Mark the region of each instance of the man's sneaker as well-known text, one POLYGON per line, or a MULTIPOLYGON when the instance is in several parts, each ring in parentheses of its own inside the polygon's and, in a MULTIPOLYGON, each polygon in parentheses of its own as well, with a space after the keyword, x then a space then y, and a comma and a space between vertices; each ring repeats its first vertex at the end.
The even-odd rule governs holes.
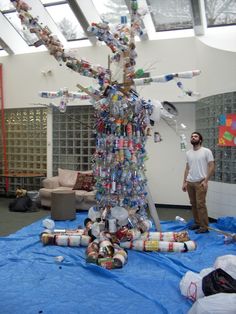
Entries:
POLYGON ((204 228, 200 228, 194 233, 199 234, 203 233, 207 233, 210 231, 208 229, 204 228))
POLYGON ((190 230, 195 230, 200 228, 200 226, 196 224, 192 224, 194 225, 191 225, 187 228, 190 230))

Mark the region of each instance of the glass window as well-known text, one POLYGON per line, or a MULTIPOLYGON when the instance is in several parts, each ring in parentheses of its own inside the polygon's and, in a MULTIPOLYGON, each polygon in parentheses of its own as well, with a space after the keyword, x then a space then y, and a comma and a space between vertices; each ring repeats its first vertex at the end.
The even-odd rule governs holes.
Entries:
POLYGON ((83 30, 74 14, 70 8, 68 4, 64 3, 60 4, 45 7, 46 9, 53 19, 66 39, 69 41, 81 39, 87 38, 86 37, 83 30))
POLYGON ((0 10, 3 11, 15 9, 12 3, 8 0, 1 0, 0 3, 0 10))
POLYGON ((118 0, 114 1, 108 0, 102 0, 96 1, 98 0, 93 0, 93 3, 101 18, 104 22, 107 22, 112 25, 120 24, 121 22, 120 20, 122 15, 127 17, 127 23, 131 22, 130 21, 130 16, 128 8, 125 2, 125 0, 118 0), (119 12, 119 14, 116 13, 119 12))
POLYGON ((94 126, 94 110, 92 106, 80 106, 82 105, 76 107, 68 106, 65 113, 60 113, 55 107, 53 110, 53 130, 54 128, 53 137, 53 168, 56 174, 59 167, 63 168, 63 166, 68 169, 80 170, 84 170, 92 167, 91 163, 90 161, 88 166, 88 160, 82 157, 91 158, 93 153, 95 149, 95 142, 92 131, 89 134, 92 136, 88 136, 88 130, 93 130, 94 126), (77 118, 78 121, 84 121, 80 123, 71 124, 73 127, 73 131, 65 131, 65 136, 62 140, 58 141, 54 140, 58 138, 58 134, 55 130, 55 125, 57 125, 59 130, 61 129, 62 121, 70 121, 72 116, 77 118), (86 123, 87 129, 83 131, 78 131, 83 139, 81 142, 76 136, 77 132, 77 127, 81 127, 81 123, 86 123), (63 159, 61 154, 64 154, 65 160, 63 159), (84 133, 87 133, 86 140, 84 134, 84 133), (87 116, 85 121, 84 116, 87 116), (57 117, 60 116, 60 119, 57 117))
POLYGON ((155 28, 156 32, 161 31, 176 30, 193 28, 190 1, 188 0, 147 0, 148 5, 149 5, 155 28))
POLYGON ((234 0, 228 0, 224 1, 220 0, 205 0, 205 8, 206 12, 207 24, 210 27, 224 25, 236 24, 236 1, 234 0))
MULTIPOLYGON (((9 162, 9 171, 16 172, 16 171, 23 172, 35 172, 46 173, 46 163, 42 161, 47 159, 46 144, 46 133, 42 134, 40 131, 41 126, 37 126, 36 120, 41 118, 41 122, 46 128, 47 120, 47 110, 43 109, 38 110, 34 109, 5 109, 5 119, 7 134, 7 154, 9 162), (30 111, 35 111, 34 120, 34 129, 30 132, 28 127, 31 122, 30 119, 30 111), (15 127, 20 123, 21 127, 20 133, 15 127), (44 146, 39 145, 42 142, 44 146), (24 120, 28 117, 27 121, 24 120)), ((9 193, 14 193, 18 183, 10 179, 9 193)), ((33 189, 28 179, 26 179, 24 185, 27 190, 33 189)), ((0 172, 3 172, 3 156, 1 153, 0 158, 0 172)), ((33 187, 34 189, 40 187, 39 183, 33 187)), ((0 153, 2 149, 0 142, 0 153)))
POLYGON ((9 13, 5 13, 4 15, 13 26, 16 30, 23 38, 27 43, 29 45, 33 45, 38 39, 36 35, 31 33, 30 32, 27 28, 22 25, 20 20, 18 16, 16 15, 19 13, 15 12, 11 12, 9 13))

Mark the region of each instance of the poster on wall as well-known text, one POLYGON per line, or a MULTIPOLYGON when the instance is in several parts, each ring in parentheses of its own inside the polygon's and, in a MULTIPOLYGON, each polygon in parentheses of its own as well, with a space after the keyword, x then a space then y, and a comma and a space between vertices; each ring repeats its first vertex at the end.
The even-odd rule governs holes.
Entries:
POLYGON ((219 132, 218 145, 221 146, 236 146, 236 113, 231 113, 233 114, 224 114, 220 115, 219 120, 219 132))

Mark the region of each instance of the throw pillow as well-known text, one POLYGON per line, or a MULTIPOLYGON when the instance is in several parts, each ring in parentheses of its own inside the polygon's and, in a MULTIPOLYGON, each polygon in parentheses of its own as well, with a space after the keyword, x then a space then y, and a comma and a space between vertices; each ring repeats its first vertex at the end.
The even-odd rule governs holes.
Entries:
POLYGON ((74 183, 76 180, 78 171, 75 170, 71 170, 58 168, 58 170, 59 182, 60 186, 69 187, 73 187, 74 183))
POLYGON ((75 184, 73 188, 73 190, 83 190, 88 191, 88 192, 93 190, 94 182, 94 176, 91 174, 86 174, 78 172, 77 177, 75 184))

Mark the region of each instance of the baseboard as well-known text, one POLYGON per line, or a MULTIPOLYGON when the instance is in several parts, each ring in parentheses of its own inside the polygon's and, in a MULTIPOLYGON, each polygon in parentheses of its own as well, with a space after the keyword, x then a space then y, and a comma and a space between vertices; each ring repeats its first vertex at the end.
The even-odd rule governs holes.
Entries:
POLYGON ((158 209, 158 207, 165 208, 169 208, 182 209, 191 210, 191 206, 187 205, 180 205, 166 204, 162 204, 156 203, 155 205, 158 209))

